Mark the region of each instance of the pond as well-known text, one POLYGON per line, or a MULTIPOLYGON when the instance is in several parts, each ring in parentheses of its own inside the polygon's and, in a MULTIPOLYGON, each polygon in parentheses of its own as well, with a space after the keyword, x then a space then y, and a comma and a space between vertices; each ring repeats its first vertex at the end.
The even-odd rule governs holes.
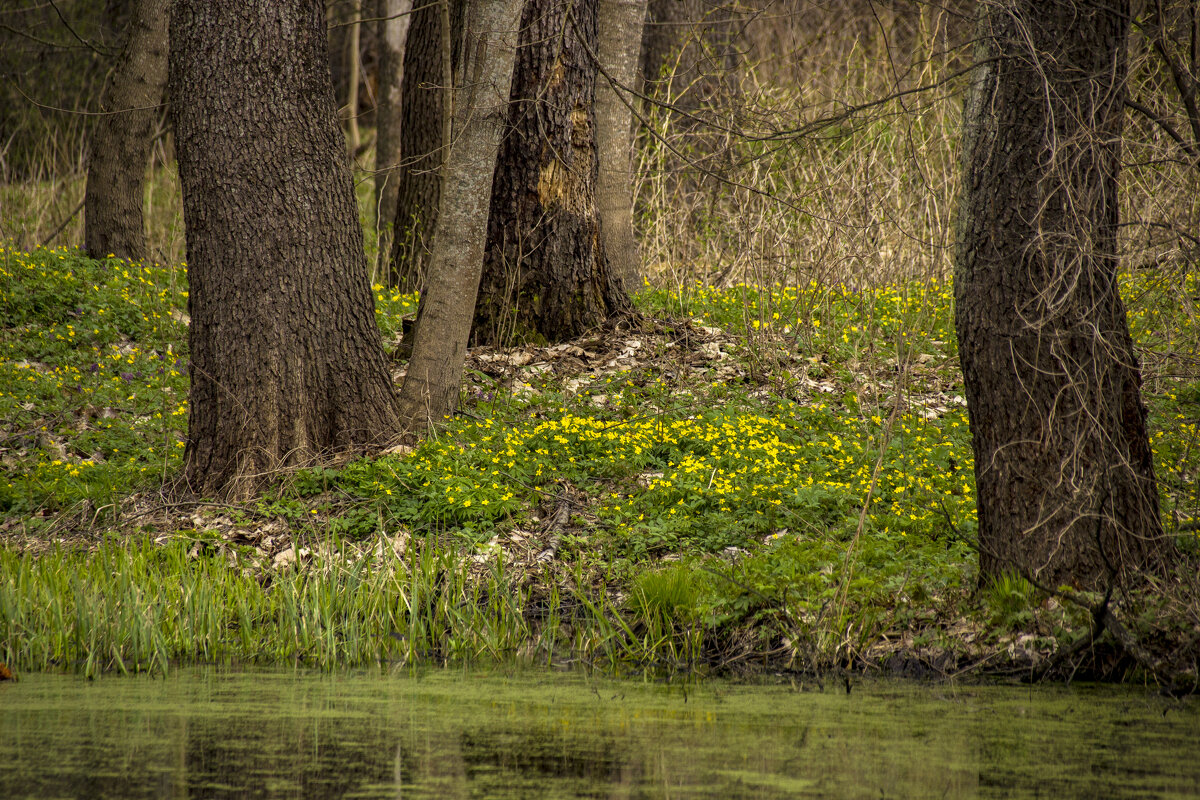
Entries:
POLYGON ((1174 701, 1147 690, 1105 686, 927 685, 878 681, 844 684, 657 683, 593 678, 577 673, 477 670, 314 674, 307 671, 234 671, 206 668, 176 671, 167 678, 113 677, 91 682, 72 676, 26 673, 18 683, 0 684, 0 798, 685 798, 689 797, 808 798, 1165 798, 1200 797, 1200 716, 1196 700, 1174 701))

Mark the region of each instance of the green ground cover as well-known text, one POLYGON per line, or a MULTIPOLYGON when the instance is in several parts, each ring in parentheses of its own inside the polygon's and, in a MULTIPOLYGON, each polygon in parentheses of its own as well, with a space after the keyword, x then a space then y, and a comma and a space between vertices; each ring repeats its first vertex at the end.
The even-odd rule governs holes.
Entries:
MULTIPOLYGON (((463 660, 513 657, 668 670, 754 661, 814 668, 887 657, 890 645, 934 646, 976 659, 1019 640, 1035 649, 1088 622, 1085 613, 1050 601, 1019 580, 974 593, 974 483, 968 424, 957 369, 950 285, 935 280, 868 289, 812 283, 802 287, 647 287, 637 300, 647 319, 629 333, 601 335, 562 347, 475 351, 469 361, 461 413, 428 439, 378 457, 282 475, 257 502, 238 507, 174 504, 158 490, 180 466, 187 419, 186 269, 85 258, 74 250, 2 249, 0 261, 0 659, 24 668, 161 669, 179 661, 306 662, 329 666, 389 660, 463 660)), ((1146 274, 1126 279, 1131 326, 1142 349, 1166 525, 1187 551, 1197 551, 1200 391, 1195 366, 1194 275, 1146 274)), ((390 349, 416 299, 375 285, 377 319, 390 349)))

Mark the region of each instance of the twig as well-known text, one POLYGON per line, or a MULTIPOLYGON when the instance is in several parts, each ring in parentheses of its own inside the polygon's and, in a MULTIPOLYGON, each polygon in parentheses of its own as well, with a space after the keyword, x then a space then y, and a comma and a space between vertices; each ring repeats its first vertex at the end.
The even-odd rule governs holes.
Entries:
POLYGON ((50 234, 44 238, 40 244, 41 247, 46 247, 52 240, 58 236, 75 217, 83 207, 86 199, 86 194, 69 214, 50 234))
POLYGON ((103 50, 100 49, 86 40, 78 33, 67 19, 54 0, 48 0, 49 5, 53 8, 55 12, 63 24, 72 35, 84 46, 96 53, 107 58, 114 57, 116 53, 103 50))

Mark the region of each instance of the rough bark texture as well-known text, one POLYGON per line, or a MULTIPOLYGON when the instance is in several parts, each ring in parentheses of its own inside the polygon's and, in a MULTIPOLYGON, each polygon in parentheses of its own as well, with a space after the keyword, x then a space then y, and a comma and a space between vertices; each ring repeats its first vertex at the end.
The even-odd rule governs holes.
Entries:
POLYGON ((398 431, 398 419, 386 360, 375 321, 354 194, 331 84, 322 0, 259 0, 237 3, 178 0, 172 10, 170 82, 186 226, 190 292, 190 410, 183 479, 196 494, 245 496, 272 470, 311 462, 328 454, 384 442, 398 431))
MULTIPOLYGON (((401 87, 401 115, 399 161, 392 175, 397 183, 397 203, 393 233, 391 283, 405 292, 419 289, 424 279, 439 207, 441 179, 444 87, 442 47, 442 13, 439 6, 416 1, 417 10, 412 14, 404 55, 404 80, 401 87)), ((461 36, 462 0, 451 0, 451 41, 457 43, 461 36)))
POLYGON ((604 244, 613 272, 629 292, 639 289, 641 273, 632 215, 632 115, 629 106, 636 101, 632 94, 618 95, 619 86, 636 88, 641 32, 646 13, 646 0, 600 0, 598 58, 607 76, 597 77, 595 108, 599 169, 598 200, 604 244))
POLYGON ((150 149, 167 80, 167 11, 170 0, 137 0, 131 17, 129 36, 106 88, 102 109, 105 113, 96 119, 91 136, 85 198, 85 249, 93 258, 102 258, 110 254, 129 259, 144 259, 148 256, 143 214, 143 189, 150 149))
POLYGON ((980 64, 965 114, 964 187, 955 275, 956 321, 975 451, 982 579, 1017 570, 1050 585, 1104 586, 1114 573, 1119 580, 1156 564, 1165 549, 1138 369, 1117 282, 1117 193, 1129 4, 1057 0, 1007 0, 990 8, 980 23, 980 64))
POLYGON ((528 0, 522 16, 521 39, 513 81, 508 128, 499 154, 491 203, 487 249, 473 336, 479 341, 492 343, 531 338, 553 341, 574 337, 629 308, 628 297, 604 254, 596 198, 598 168, 594 113, 596 66, 591 56, 597 48, 596 5, 587 0, 528 0))
POLYGON ((506 118, 522 0, 467 0, 465 46, 455 87, 453 142, 446 159, 445 179, 426 288, 421 298, 415 344, 400 398, 401 418, 409 428, 425 428, 452 412, 457 401, 480 277, 487 232, 487 215, 497 154, 506 118))
POLYGON ((378 89, 376 115, 376 221, 381 237, 379 248, 389 259, 392 241, 391 231, 396 219, 398 180, 396 168, 400 161, 400 142, 404 56, 413 0, 378 0, 375 13, 379 17, 377 38, 379 54, 378 89))

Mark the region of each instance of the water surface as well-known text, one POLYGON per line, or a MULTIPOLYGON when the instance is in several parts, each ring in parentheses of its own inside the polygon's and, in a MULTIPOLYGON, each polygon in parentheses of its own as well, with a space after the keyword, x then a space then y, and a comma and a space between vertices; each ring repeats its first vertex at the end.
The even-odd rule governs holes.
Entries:
POLYGON ((853 686, 749 685, 711 681, 687 686, 595 679, 578 674, 451 671, 321 674, 303 671, 237 672, 212 668, 177 671, 168 678, 116 677, 90 682, 71 676, 26 674, 19 683, 0 684, 0 798, 731 798, 1169 798, 1200 797, 1200 718, 1195 701, 1171 701, 1145 690, 1100 686, 926 686, 909 683, 869 682, 853 686))

